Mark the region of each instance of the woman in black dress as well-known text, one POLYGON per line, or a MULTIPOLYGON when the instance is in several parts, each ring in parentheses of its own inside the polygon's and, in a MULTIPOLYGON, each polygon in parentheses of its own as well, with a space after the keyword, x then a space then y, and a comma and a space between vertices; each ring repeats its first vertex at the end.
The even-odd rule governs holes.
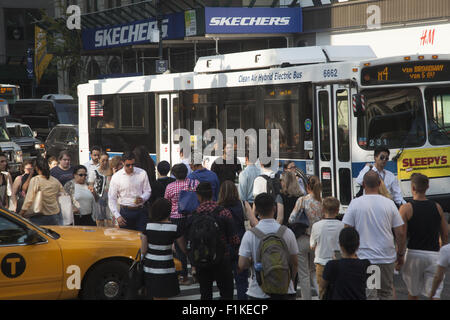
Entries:
MULTIPOLYGON (((172 247, 175 240, 179 239, 182 235, 177 229, 177 225, 170 222, 171 203, 168 199, 160 198, 153 203, 148 223, 145 231, 142 237, 142 252, 144 256, 144 263, 145 281, 147 292, 147 296, 156 300, 166 299, 180 294, 178 279, 173 258, 172 247)), ((177 241, 184 253, 186 250, 183 242, 177 241)))

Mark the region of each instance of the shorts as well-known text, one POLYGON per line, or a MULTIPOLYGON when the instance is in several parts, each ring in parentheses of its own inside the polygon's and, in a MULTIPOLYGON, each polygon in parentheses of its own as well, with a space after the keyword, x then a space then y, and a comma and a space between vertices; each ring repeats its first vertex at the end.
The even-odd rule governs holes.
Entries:
MULTIPOLYGON (((402 277, 407 287, 408 291, 411 296, 418 296, 421 294, 428 297, 431 290, 433 281, 437 268, 437 261, 439 256, 439 252, 419 250, 414 250, 408 249, 405 258, 405 262, 402 271, 402 277)), ((444 280, 442 281, 433 298, 438 298, 439 300, 443 287, 444 280)))

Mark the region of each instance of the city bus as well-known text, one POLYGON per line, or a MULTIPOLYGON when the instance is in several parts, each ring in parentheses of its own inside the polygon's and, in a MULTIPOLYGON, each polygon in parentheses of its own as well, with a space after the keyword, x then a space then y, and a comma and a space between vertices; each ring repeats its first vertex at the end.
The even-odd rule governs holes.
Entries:
POLYGON ((450 55, 417 55, 383 58, 377 58, 369 46, 316 46, 292 48, 270 49, 205 57, 199 58, 192 72, 89 81, 78 86, 79 105, 80 163, 89 160, 89 146, 102 145, 111 155, 118 154, 138 144, 145 144, 155 161, 168 160, 172 165, 180 161, 180 139, 175 130, 183 127, 190 132, 192 140, 209 138, 194 131, 194 121, 201 121, 203 131, 214 127, 225 134, 226 129, 279 129, 279 163, 292 159, 305 174, 319 176, 323 185, 323 196, 335 196, 341 201, 343 213, 361 187, 354 181, 365 165, 374 161, 374 149, 380 146, 388 148, 391 155, 386 167, 397 176, 404 198, 411 198, 410 177, 413 172, 421 172, 430 177, 429 197, 440 202, 446 211, 450 210, 450 55))
POLYGON ((6 84, 0 84, 0 99, 5 99, 8 103, 10 105, 14 103, 19 99, 20 99, 20 86, 16 85, 6 84))

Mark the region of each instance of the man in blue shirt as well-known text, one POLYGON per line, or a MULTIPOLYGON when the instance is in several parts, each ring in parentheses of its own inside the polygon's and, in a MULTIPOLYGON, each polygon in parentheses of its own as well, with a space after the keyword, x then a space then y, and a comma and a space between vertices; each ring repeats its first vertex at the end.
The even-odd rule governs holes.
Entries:
POLYGON ((245 152, 245 160, 246 166, 244 170, 240 172, 239 177, 239 186, 238 190, 240 199, 247 202, 251 204, 254 202, 253 189, 254 180, 261 174, 260 168, 256 166, 253 162, 250 161, 249 152, 247 149, 245 152))
MULTIPOLYGON (((199 181, 200 182, 208 182, 211 184, 213 192, 213 200, 217 202, 220 187, 220 183, 217 175, 213 172, 203 167, 202 163, 198 164, 196 164, 193 160, 192 162, 191 167, 193 171, 193 172, 189 174, 187 178, 191 179, 195 179, 199 181)), ((194 155, 194 159, 198 159, 195 157, 194 155)))

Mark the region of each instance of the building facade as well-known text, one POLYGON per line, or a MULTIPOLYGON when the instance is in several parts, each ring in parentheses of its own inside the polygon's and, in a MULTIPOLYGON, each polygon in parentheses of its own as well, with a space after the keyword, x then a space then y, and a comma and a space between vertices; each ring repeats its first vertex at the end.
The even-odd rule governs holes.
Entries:
MULTIPOLYGON (((75 4, 81 9, 82 59, 82 70, 59 70, 57 84, 59 93, 68 93, 75 80, 85 82, 90 79, 129 75, 155 74, 158 70, 157 60, 165 60, 169 72, 179 72, 192 71, 198 58, 202 56, 271 48, 323 45, 370 45, 379 57, 420 53, 448 53, 450 44, 446 40, 446 35, 450 29, 450 1, 446 0, 162 0, 36 0, 22 1, 4 0, 0 9, 0 82, 18 83, 27 88, 28 81, 24 78, 25 72, 26 48, 32 45, 34 34, 31 18, 39 16, 39 9, 46 9, 57 17, 67 17, 66 8, 75 4), (278 14, 280 9, 299 10, 300 26, 295 29, 285 30, 274 26, 273 30, 246 29, 236 32, 225 29, 212 30, 209 13, 216 9, 224 16, 233 14, 244 24, 246 17, 263 8, 267 8, 261 15, 278 14), (163 39, 161 47, 149 30, 157 30, 159 16, 162 22, 163 39), (72 76, 77 72, 81 74, 76 79, 72 76), (136 31, 142 25, 148 29, 136 31), (127 41, 133 38, 143 41, 127 41)), ((233 23, 231 19, 218 21, 226 26, 233 23)), ((25 89, 25 96, 30 91, 25 89)))

